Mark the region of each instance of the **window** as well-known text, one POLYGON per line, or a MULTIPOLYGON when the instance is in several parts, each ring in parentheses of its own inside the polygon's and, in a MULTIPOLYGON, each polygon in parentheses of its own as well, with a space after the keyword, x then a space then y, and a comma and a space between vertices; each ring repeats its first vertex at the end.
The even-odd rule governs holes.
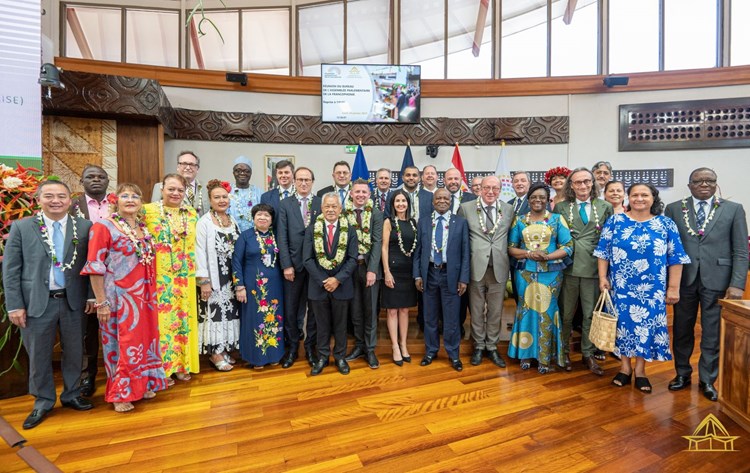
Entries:
POLYGON ((493 47, 492 43, 493 33, 492 22, 493 14, 492 1, 488 2, 488 6, 483 24, 482 36, 478 56, 474 57, 473 46, 480 13, 480 2, 476 1, 456 0, 448 0, 448 54, 447 63, 449 79, 485 78, 492 78, 492 57, 493 47))
POLYGON ((325 4, 298 8, 299 55, 298 59, 301 76, 320 76, 320 64, 327 63, 343 63, 344 57, 343 53, 344 45, 344 13, 343 2, 325 4))
POLYGON ((750 3, 746 0, 732 0, 730 13, 731 23, 730 54, 730 66, 750 64, 750 28, 747 27, 750 25, 750 3))
POLYGON ((445 74, 444 26, 445 10, 445 0, 401 0, 401 54, 401 64, 416 65, 421 65, 421 77, 429 79, 443 79, 445 74))
MULTIPOLYGON (((190 51, 190 67, 194 69, 202 69, 226 71, 236 71, 240 70, 239 61, 239 11, 214 10, 205 14, 215 25, 216 29, 206 20, 200 27, 203 35, 197 34, 197 44, 192 33, 188 29, 188 47, 190 51)), ((191 21, 195 26, 197 32, 200 20, 199 16, 194 16, 191 21)))
POLYGON ((570 24, 565 24, 563 19, 568 1, 557 1, 553 3, 552 13, 551 76, 589 75, 597 74, 598 66, 598 6, 596 0, 579 0, 571 19, 570 24))
POLYGON ((609 7, 609 73, 658 71, 659 67, 659 2, 652 0, 610 0, 609 7))
POLYGON ((121 21, 122 9, 117 8, 90 7, 75 5, 68 5, 65 9, 66 22, 65 35, 65 48, 64 55, 68 57, 121 62, 122 36, 121 21))
POLYGON ((127 35, 126 62, 160 66, 179 67, 179 36, 180 32, 179 15, 177 11, 126 10, 127 35))
POLYGON ((347 63, 374 64, 385 64, 390 63, 388 52, 389 40, 391 30, 390 25, 390 0, 348 0, 347 5, 347 63))
POLYGON ((502 36, 500 49, 501 67, 501 78, 536 77, 547 76, 547 0, 540 0, 520 2, 516 0, 502 0, 503 8, 502 12, 503 16, 501 30, 502 36))
POLYGON ((246 72, 289 75, 290 53, 289 43, 290 39, 289 21, 290 15, 288 8, 277 10, 247 10, 242 12, 242 70, 246 72))
POLYGON ((668 70, 715 67, 717 62, 717 0, 665 0, 665 36, 664 69, 668 70))

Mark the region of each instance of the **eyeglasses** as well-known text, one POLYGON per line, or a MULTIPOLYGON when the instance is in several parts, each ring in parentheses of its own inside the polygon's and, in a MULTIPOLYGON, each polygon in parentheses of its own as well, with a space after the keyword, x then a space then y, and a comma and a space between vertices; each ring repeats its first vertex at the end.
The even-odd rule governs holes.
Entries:
POLYGON ((313 182, 313 180, 309 178, 296 178, 295 180, 296 182, 305 183, 309 183, 313 182))
POLYGON ((141 200, 141 196, 140 196, 136 194, 121 194, 118 196, 120 199, 127 200, 141 200))
POLYGON ((482 190, 487 191, 498 192, 502 189, 500 187, 496 186, 482 186, 482 190))
POLYGON ((586 186, 591 185, 593 181, 590 179, 586 179, 588 180, 578 181, 573 181, 571 182, 573 186, 586 186))
POLYGON ((700 180, 693 180, 692 179, 691 184, 695 186, 706 185, 711 186, 716 185, 717 181, 716 179, 702 179, 700 180))
POLYGON ((187 168, 199 168, 199 164, 197 163, 179 162, 178 161, 178 165, 187 168))

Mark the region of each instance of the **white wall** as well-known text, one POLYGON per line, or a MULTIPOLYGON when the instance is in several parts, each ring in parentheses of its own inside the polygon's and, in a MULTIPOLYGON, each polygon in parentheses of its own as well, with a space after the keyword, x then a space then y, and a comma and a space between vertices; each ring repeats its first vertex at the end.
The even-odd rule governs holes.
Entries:
MULTIPOLYGON (((674 168, 676 187, 662 190, 662 197, 667 203, 688 194, 686 185, 691 169, 702 166, 709 166, 716 170, 723 195, 746 205, 750 203, 750 186, 745 185, 750 169, 750 148, 676 151, 618 152, 619 104, 626 104, 750 96, 750 85, 648 92, 626 92, 584 95, 536 97, 434 99, 422 98, 423 116, 460 118, 565 115, 570 116, 570 141, 563 145, 509 145, 508 164, 511 169, 545 170, 562 164, 569 167, 588 166, 599 160, 609 160, 616 169, 674 168)), ((290 154, 296 156, 296 164, 310 167, 316 174, 316 190, 331 184, 331 167, 334 162, 343 159, 353 163, 354 155, 346 154, 343 145, 258 144, 196 141, 167 139, 165 143, 165 170, 175 171, 175 156, 181 149, 193 149, 201 158, 203 163, 198 178, 205 180, 215 177, 231 181, 232 159, 241 154, 251 157, 254 165, 253 184, 263 185, 263 156, 267 154, 290 154)), ((228 111, 313 115, 320 114, 320 98, 316 96, 301 96, 164 88, 173 107, 228 111)), ((466 170, 490 170, 495 168, 500 146, 461 146, 461 153, 466 170)), ((405 146, 365 146, 365 156, 370 170, 381 167, 400 168, 405 146)), ((441 170, 449 168, 454 147, 441 145, 437 159, 426 157, 424 146, 412 146, 415 164, 420 167, 431 163, 441 170)))

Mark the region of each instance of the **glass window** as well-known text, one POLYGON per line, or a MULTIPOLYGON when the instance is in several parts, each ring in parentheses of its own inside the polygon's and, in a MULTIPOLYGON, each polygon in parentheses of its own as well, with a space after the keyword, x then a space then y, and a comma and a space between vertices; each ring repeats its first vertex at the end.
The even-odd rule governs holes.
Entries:
POLYGON ((86 7, 72 5, 66 7, 66 23, 65 56, 69 57, 119 62, 122 60, 121 53, 122 36, 121 21, 121 9, 117 8, 86 7), (90 55, 85 51, 90 51, 90 55))
POLYGON ((750 64, 750 28, 747 27, 750 25, 750 3, 746 0, 732 0, 730 13, 731 17, 730 59, 730 66, 750 64))
POLYGON ((344 13, 343 2, 338 2, 307 7, 300 7, 298 11, 299 57, 300 76, 320 76, 320 65, 324 63, 343 63, 344 23, 344 13))
POLYGON ((717 62, 717 0, 665 0, 665 43, 664 64, 665 70, 715 67, 717 62))
POLYGON ((126 10, 127 33, 126 62, 160 66, 179 67, 179 36, 180 32, 179 15, 177 11, 126 10))
POLYGON ((589 75, 597 74, 598 66, 598 5, 596 0, 577 1, 576 8, 572 16, 570 24, 565 24, 563 18, 568 1, 557 1, 553 3, 552 10, 551 75, 556 76, 589 75))
POLYGON ((492 7, 494 2, 490 1, 487 9, 478 56, 474 56, 473 47, 480 11, 480 2, 473 0, 448 0, 448 79, 492 78, 492 40, 493 36, 492 25, 493 12, 492 7))
POLYGON ((347 5, 347 63, 373 64, 385 64, 389 62, 388 55, 388 50, 390 29, 389 24, 390 8, 391 0, 348 0, 347 5))
POLYGON ((652 0, 610 0, 609 7, 609 73, 658 71, 659 67, 659 2, 652 0))
POLYGON ((547 75, 547 0, 522 1, 514 0, 502 0, 502 35, 500 56, 501 60, 501 78, 536 77, 547 75))
POLYGON ((243 31, 242 46, 242 69, 246 72, 289 75, 290 53, 289 9, 280 9, 278 10, 248 10, 242 12, 243 31))
POLYGON ((401 36, 400 40, 401 50, 401 64, 421 65, 421 77, 429 79, 443 79, 445 74, 444 69, 445 62, 444 37, 445 2, 441 0, 401 0, 401 36))
MULTIPOLYGON (((239 70, 239 20, 239 11, 214 10, 206 12, 206 18, 215 24, 215 29, 207 20, 199 27, 203 34, 198 36, 198 47, 206 70, 235 71, 239 70)), ((200 69, 200 63, 196 55, 196 46, 193 42, 191 33, 188 33, 188 46, 190 50, 190 67, 194 69, 200 69)), ((201 19, 200 15, 194 15, 192 21, 197 30, 201 19)))

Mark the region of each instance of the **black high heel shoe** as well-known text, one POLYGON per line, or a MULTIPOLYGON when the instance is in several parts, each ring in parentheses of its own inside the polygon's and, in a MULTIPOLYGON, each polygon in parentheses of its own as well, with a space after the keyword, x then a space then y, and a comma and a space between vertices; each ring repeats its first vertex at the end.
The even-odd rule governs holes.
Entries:
MULTIPOLYGON (((404 362, 411 363, 412 359, 411 360, 411 356, 403 356, 403 354, 402 353, 402 358, 404 362)), ((399 345, 399 350, 403 353, 400 348, 400 346, 399 345)))
POLYGON ((396 346, 392 348, 393 353, 392 360, 393 358, 393 363, 400 367, 401 366, 403 366, 403 356, 401 360, 396 360, 395 356, 397 351, 399 355, 401 355, 400 348, 396 346))

